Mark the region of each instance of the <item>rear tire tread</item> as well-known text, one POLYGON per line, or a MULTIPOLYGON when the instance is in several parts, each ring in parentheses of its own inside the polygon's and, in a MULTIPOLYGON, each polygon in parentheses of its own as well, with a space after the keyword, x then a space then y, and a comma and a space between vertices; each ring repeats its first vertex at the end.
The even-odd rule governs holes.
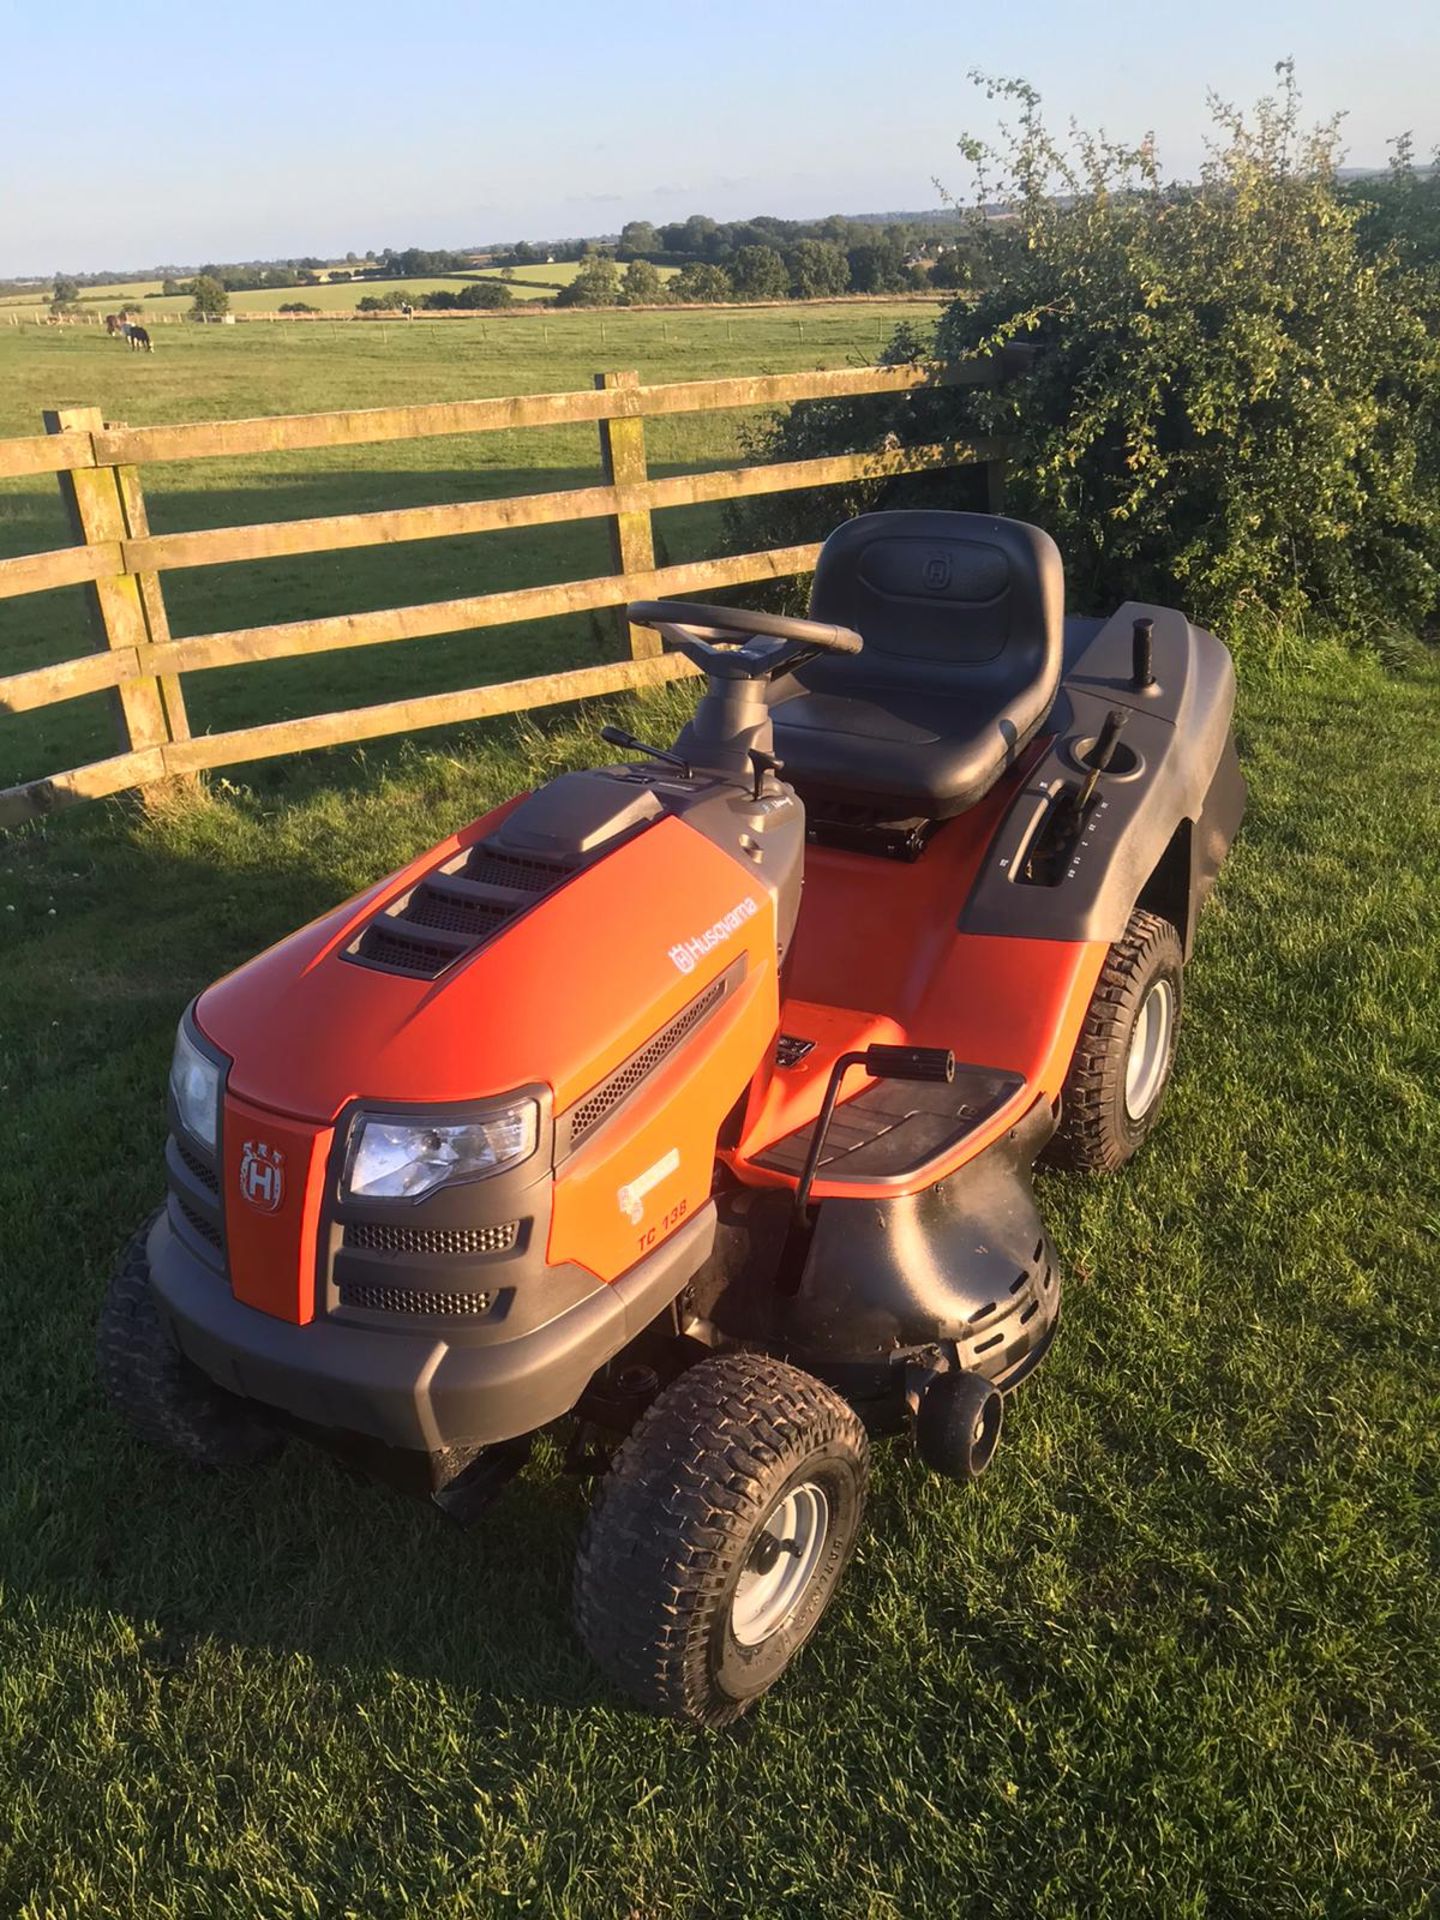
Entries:
POLYGON ((1178 1034, 1183 953, 1176 930, 1169 921, 1145 909, 1134 910, 1121 939, 1110 947, 1082 1026, 1063 1091, 1061 1122, 1044 1155, 1049 1164, 1080 1172, 1114 1173, 1132 1157, 1158 1117, 1171 1071, 1150 1108, 1137 1124, 1121 1119, 1128 1048, 1119 1043, 1127 1012, 1134 1014, 1161 958, 1173 966, 1176 989, 1175 1027, 1171 1037, 1171 1065, 1178 1034))

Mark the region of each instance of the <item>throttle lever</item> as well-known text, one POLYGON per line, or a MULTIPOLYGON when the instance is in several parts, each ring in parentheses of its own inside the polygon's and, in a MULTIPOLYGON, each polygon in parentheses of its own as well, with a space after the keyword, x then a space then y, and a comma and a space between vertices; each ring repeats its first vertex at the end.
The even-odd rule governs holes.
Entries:
POLYGON ((1128 722, 1128 710, 1116 707, 1110 710, 1095 741, 1084 761, 1089 770, 1083 786, 1077 792, 1072 811, 1077 821, 1082 817, 1092 800, 1101 778, 1109 769, 1120 734, 1128 722))
POLYGON ((691 767, 682 757, 674 753, 651 746, 623 728, 607 724, 600 731, 600 738, 607 743, 632 752, 638 752, 653 760, 676 767, 688 778, 691 774, 691 767))
POLYGON ((753 771, 752 801, 759 802, 763 797, 764 780, 767 774, 779 774, 783 769, 784 763, 773 753, 760 749, 752 748, 748 755, 753 771))

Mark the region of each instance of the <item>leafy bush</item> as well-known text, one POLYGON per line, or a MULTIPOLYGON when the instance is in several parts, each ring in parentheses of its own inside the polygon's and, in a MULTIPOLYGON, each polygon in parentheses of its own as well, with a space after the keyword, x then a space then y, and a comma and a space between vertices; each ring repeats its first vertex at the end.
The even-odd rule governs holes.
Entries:
POLYGON ((797 298, 823 298, 843 294, 849 289, 850 271, 846 255, 836 244, 818 240, 803 240, 796 245, 788 260, 792 295, 797 298))
MULTIPOLYGON (((1440 353, 1422 318, 1414 281, 1389 249, 1371 255, 1357 237, 1358 210, 1336 186, 1337 124, 1304 128, 1291 66, 1282 63, 1278 90, 1246 115, 1212 98, 1214 136, 1199 182, 1164 184, 1151 143, 1128 147, 1082 133, 1063 146, 1047 129, 1035 91, 1018 82, 983 83, 1019 110, 997 147, 961 142, 978 175, 978 204, 1004 203, 1010 218, 978 222, 973 240, 987 292, 946 309, 933 342, 941 360, 1021 345, 1035 349, 1029 369, 996 390, 952 389, 829 410, 820 431, 795 415, 771 429, 767 457, 893 442, 923 443, 975 431, 1013 436, 1009 510, 1047 526, 1063 549, 1074 605, 1102 610, 1129 596, 1178 602, 1199 619, 1230 626, 1245 609, 1282 614, 1321 613, 1355 623, 1419 620, 1435 608, 1440 564, 1440 439, 1432 419, 1440 353)), ((917 490, 915 482, 862 489, 863 504, 892 504, 917 490)), ((954 503, 964 478, 929 487, 935 504, 954 503)), ((739 537, 757 545, 758 506, 739 537)), ((917 352, 913 337, 892 347, 892 358, 917 352)), ((784 538, 804 538, 791 517, 784 538)))
POLYGON ((229 310, 229 297, 226 289, 214 275, 201 274, 191 284, 192 304, 189 317, 202 322, 222 318, 229 310))
POLYGON ((497 279, 473 279, 460 291, 457 305, 464 310, 491 310, 507 307, 512 304, 513 297, 509 288, 497 279))
POLYGON ((680 303, 710 303, 727 301, 733 297, 733 287, 729 274, 719 266, 703 262, 692 262, 683 268, 672 280, 668 290, 671 298, 680 303))
MULTIPOLYGON (((655 305, 666 299, 666 285, 657 267, 644 258, 635 258, 629 264, 621 282, 620 297, 625 305, 655 305)), ((636 227, 644 223, 630 223, 636 227)))
POLYGON ((598 255, 588 262, 568 285, 562 288, 557 295, 556 304, 563 307, 578 306, 587 307, 617 305, 620 295, 620 276, 614 260, 598 255))
POLYGON ((735 294, 741 298, 759 300, 782 300, 789 294, 789 274, 781 254, 770 245, 752 244, 739 247, 728 264, 735 294))
POLYGON ((278 310, 282 314, 317 314, 322 310, 312 304, 301 301, 281 303, 278 310))

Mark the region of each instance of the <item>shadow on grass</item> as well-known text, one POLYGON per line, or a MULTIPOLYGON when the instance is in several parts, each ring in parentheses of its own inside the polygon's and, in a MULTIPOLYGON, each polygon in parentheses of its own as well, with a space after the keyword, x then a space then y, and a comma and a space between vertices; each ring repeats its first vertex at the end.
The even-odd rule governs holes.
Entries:
MULTIPOLYGON (((0 1082, 29 1096, 4 1116, 0 1195, 7 1226, 0 1312, 12 1331, 0 1356, 0 1520, 7 1591, 58 1623, 70 1609, 126 1614, 179 1649, 203 1636, 305 1657, 337 1672, 358 1667, 438 1678, 484 1694, 575 1704, 594 1688, 570 1639, 568 1581, 583 1497, 549 1457, 504 1494, 478 1531, 463 1535, 427 1504, 354 1483, 333 1461, 295 1440, 274 1469, 241 1476, 201 1475, 141 1450, 101 1403, 92 1375, 93 1326, 104 1281, 131 1226, 152 1211, 162 1182, 163 1085, 176 1018, 202 986, 519 788, 586 759, 606 717, 645 724, 637 702, 619 702, 534 724, 520 718, 366 755, 332 753, 268 770, 268 780, 151 822, 129 808, 88 809, 6 842, 0 862, 0 958, 9 988, 0 1082)), ((673 700, 648 707, 649 724, 674 731, 673 700)))

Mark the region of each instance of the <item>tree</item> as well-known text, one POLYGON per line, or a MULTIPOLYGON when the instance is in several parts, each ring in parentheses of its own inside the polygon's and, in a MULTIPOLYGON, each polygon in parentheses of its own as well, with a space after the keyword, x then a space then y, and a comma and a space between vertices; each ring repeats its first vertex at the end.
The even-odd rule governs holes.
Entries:
POLYGON ((317 306, 301 301, 281 303, 278 310, 281 314, 315 314, 321 311, 317 306))
POLYGON ((55 277, 51 305, 58 310, 71 307, 78 301, 80 289, 76 280, 69 276, 57 273, 55 277))
POLYGON ((667 291, 665 282, 657 268, 649 260, 638 258, 631 261, 621 281, 620 297, 625 305, 656 305, 665 299, 667 291))
MULTIPOLYGON (((1426 323, 1427 282, 1390 254, 1368 255, 1337 179, 1338 124, 1304 125, 1291 65, 1282 62, 1278 90, 1247 113, 1213 101, 1214 132, 1199 182, 1165 181, 1149 141, 1129 147, 1103 136, 1051 134, 1033 88, 991 82, 992 91, 1019 111, 996 145, 963 143, 976 170, 975 205, 1004 208, 1005 219, 977 217, 972 236, 984 292, 951 303, 937 327, 934 354, 944 362, 1024 344, 1034 355, 996 389, 946 389, 796 410, 758 453, 773 461, 875 445, 916 446, 951 438, 1008 436, 1011 511, 1048 529, 1063 551, 1075 611, 1108 612, 1128 598, 1178 606, 1197 621, 1262 644, 1277 617, 1322 616, 1368 638, 1387 625, 1418 625, 1433 615, 1440 578, 1440 441, 1433 410, 1440 379, 1440 339, 1426 323)), ((808 532, 793 517, 737 532, 747 548, 813 539, 852 503, 837 490, 812 508, 808 532)), ((918 498, 917 481, 868 483, 863 507, 905 505, 918 498)), ((929 505, 968 504, 959 474, 927 476, 929 505)))
POLYGON ((163 278, 161 291, 163 296, 172 297, 184 295, 191 290, 191 282, 181 282, 172 277, 163 278))
POLYGON ((633 258, 649 255, 660 250, 660 241, 655 227, 647 220, 628 221, 621 230, 619 246, 621 253, 633 258))
POLYGON ((218 320, 229 311, 229 295, 219 279, 210 274, 200 274, 191 285, 192 301, 189 318, 201 321, 218 320))
POLYGON ((511 289, 496 278, 478 278, 469 282, 460 293, 457 304, 462 310, 493 310, 512 305, 511 289))
POLYGON ((573 280, 558 293, 556 304, 563 307, 581 306, 586 307, 612 306, 618 303, 620 291, 619 273, 614 261, 603 257, 596 257, 585 264, 573 280))
POLYGON ((809 299, 833 297, 847 291, 849 284, 849 269, 846 257, 838 246, 830 242, 803 239, 794 247, 789 260, 791 294, 794 298, 809 299))
POLYGON ((729 300, 733 297, 733 287, 728 273, 721 267, 705 262, 691 261, 671 281, 668 291, 673 300, 683 303, 711 303, 729 300))
POLYGON ((860 293, 876 294, 901 290, 907 285, 904 251, 894 240, 886 238, 862 243, 849 249, 847 257, 850 290, 860 293))
POLYGON ((974 263, 972 255, 963 247, 953 246, 945 249, 940 253, 930 273, 930 283, 937 287, 953 289, 963 288, 971 285, 974 273, 974 263))
POLYGON ((746 244, 738 249, 728 265, 735 294, 742 298, 760 300, 776 300, 785 298, 789 291, 789 276, 782 256, 772 247, 762 244, 746 244))

